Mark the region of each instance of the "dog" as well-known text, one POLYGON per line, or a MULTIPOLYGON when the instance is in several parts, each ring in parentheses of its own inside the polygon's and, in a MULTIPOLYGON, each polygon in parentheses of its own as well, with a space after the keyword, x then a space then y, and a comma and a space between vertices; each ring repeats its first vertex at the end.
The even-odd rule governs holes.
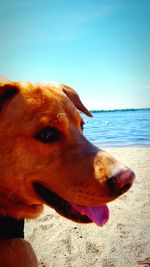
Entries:
POLYGON ((35 254, 30 244, 23 239, 23 227, 25 218, 35 218, 42 212, 44 203, 55 209, 61 215, 75 222, 86 223, 94 222, 98 225, 102 226, 108 221, 109 215, 109 211, 106 203, 110 202, 118 197, 129 189, 133 183, 135 178, 134 172, 119 162, 106 152, 98 148, 89 142, 83 134, 83 130, 84 122, 80 114, 81 111, 87 116, 92 117, 92 115, 82 103, 76 91, 68 86, 56 83, 48 83, 12 82, 5 80, 1 80, 0 85, 0 229, 0 266, 7 267, 35 267, 39 265, 35 254))

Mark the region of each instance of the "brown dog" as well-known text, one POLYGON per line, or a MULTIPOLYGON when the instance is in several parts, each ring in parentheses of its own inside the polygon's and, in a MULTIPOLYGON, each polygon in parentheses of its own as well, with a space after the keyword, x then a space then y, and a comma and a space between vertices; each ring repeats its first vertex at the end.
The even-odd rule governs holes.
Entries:
POLYGON ((113 200, 129 189, 134 180, 134 173, 129 169, 118 162, 107 153, 99 149, 87 141, 83 134, 82 129, 84 123, 78 110, 80 110, 88 116, 92 116, 81 102, 78 95, 74 90, 67 86, 59 84, 34 84, 27 82, 20 83, 16 82, 1 81, 0 86, 0 218, 0 227, 2 223, 3 232, 0 243, 0 266, 9 266, 32 267, 37 266, 37 261, 33 251, 29 243, 23 239, 21 234, 13 235, 10 229, 7 225, 12 225, 13 233, 15 227, 19 230, 18 223, 23 228, 22 218, 34 218, 38 216, 43 208, 43 204, 47 204, 53 208, 62 215, 72 220, 83 223, 94 221, 97 225, 102 225, 107 222, 109 215, 108 209, 106 203, 113 200))

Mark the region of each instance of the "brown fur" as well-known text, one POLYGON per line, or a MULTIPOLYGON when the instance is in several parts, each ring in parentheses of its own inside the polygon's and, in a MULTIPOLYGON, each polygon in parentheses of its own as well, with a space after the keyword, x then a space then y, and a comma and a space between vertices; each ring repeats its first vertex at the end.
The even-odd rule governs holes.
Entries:
MULTIPOLYGON (((91 116, 90 112, 84 107, 75 91, 68 86, 57 84, 34 84, 27 82, 18 83, 5 81, 2 81, 0 85, 0 185, 0 216, 7 215, 17 218, 34 218, 38 216, 43 208, 44 201, 38 196, 33 187, 33 182, 39 182, 64 199, 75 204, 89 206, 97 206, 111 201, 117 197, 108 186, 107 182, 112 173, 112 169, 117 167, 120 164, 113 158, 87 141, 81 130, 82 119, 77 109, 85 113, 86 115, 91 116), (44 126, 51 126, 55 128, 59 131, 61 136, 58 142, 54 142, 47 144, 40 142, 34 138, 35 134, 44 126)), ((21 239, 17 240, 0 241, 1 246, 0 253, 0 266, 19 266, 23 267, 36 266, 37 262, 34 253, 30 257, 31 249, 29 243, 21 239), (33 263, 26 263, 32 259, 33 263)))

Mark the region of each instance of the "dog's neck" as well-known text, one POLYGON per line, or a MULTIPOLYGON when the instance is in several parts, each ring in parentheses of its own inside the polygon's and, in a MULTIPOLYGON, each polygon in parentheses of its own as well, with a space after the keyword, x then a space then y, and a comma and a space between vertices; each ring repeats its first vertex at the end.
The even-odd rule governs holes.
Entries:
POLYGON ((20 238, 24 238, 24 219, 18 220, 15 219, 7 216, 2 216, 4 217, 0 217, 0 240, 5 239, 20 238))

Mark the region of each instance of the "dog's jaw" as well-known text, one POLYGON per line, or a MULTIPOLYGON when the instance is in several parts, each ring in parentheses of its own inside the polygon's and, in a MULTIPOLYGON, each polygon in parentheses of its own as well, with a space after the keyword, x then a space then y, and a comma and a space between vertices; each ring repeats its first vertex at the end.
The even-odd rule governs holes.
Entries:
POLYGON ((34 183, 33 186, 37 194, 45 203, 46 204, 55 209, 57 213, 58 213, 64 217, 73 221, 81 223, 90 223, 91 221, 86 215, 82 214, 75 209, 73 207, 70 203, 59 196, 55 193, 51 191, 39 183, 34 183))
POLYGON ((39 183, 34 183, 33 186, 36 192, 45 203, 46 204, 55 209, 58 213, 66 218, 79 223, 88 223, 95 222, 98 226, 102 226, 108 221, 109 217, 109 210, 106 204, 95 207, 89 207, 85 206, 75 205, 64 199, 59 196, 41 184, 39 183))
POLYGON ((36 204, 28 205, 21 200, 14 201, 14 202, 9 200, 0 194, 0 216, 8 216, 16 218, 16 219, 31 218, 31 219, 34 218, 38 217, 39 215, 43 210, 43 205, 41 204, 36 204))

